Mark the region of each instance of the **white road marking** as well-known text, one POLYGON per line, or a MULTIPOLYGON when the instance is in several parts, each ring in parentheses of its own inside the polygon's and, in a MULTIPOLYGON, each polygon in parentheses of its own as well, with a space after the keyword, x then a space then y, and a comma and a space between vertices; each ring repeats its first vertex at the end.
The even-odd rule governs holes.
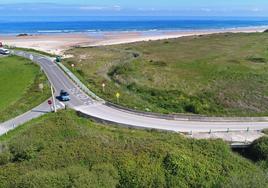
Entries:
POLYGON ((63 107, 65 107, 65 104, 63 102, 59 102, 59 104, 63 107))

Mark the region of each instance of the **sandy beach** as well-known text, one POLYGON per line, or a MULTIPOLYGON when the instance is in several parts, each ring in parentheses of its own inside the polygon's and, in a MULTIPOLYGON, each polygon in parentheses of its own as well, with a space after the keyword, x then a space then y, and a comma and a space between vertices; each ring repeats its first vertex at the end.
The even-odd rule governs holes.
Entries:
POLYGON ((76 46, 86 47, 91 46, 99 46, 129 43, 144 41, 157 40, 166 39, 177 38, 185 36, 204 35, 208 34, 230 32, 237 33, 244 32, 242 33, 258 32, 262 32, 266 29, 262 27, 257 27, 255 28, 247 28, 231 29, 213 30, 179 31, 171 31, 153 32, 115 32, 93 33, 58 34, 42 35, 16 36, 0 36, 0 41, 4 43, 5 45, 25 48, 29 48, 39 50, 50 53, 62 55, 64 52, 66 50, 76 46))

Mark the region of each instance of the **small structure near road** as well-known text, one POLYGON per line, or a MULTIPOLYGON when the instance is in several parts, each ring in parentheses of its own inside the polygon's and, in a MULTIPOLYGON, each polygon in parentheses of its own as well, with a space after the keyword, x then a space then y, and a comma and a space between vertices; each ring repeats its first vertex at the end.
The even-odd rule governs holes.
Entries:
POLYGON ((225 132, 212 132, 212 131, 208 133, 195 133, 193 132, 190 134, 186 136, 189 137, 196 139, 221 139, 225 141, 230 144, 231 147, 235 149, 236 148, 245 148, 247 147, 256 140, 266 135, 260 131, 251 131, 247 130, 243 131, 231 131, 229 130, 225 132))

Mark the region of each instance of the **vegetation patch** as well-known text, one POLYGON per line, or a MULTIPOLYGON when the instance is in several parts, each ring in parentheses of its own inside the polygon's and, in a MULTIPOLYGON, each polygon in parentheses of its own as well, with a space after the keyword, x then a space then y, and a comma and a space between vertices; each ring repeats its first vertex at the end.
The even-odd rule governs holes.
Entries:
POLYGON ((0 161, 0 187, 42 187, 122 187, 267 187, 267 176, 262 169, 251 162, 233 153, 227 144, 220 140, 197 140, 187 139, 176 133, 137 130, 108 126, 104 126, 76 116, 74 111, 62 111, 56 114, 49 114, 26 124, 18 129, 1 138, 0 161))
POLYGON ((268 162, 268 137, 266 136, 267 137, 263 137, 257 140, 252 144, 250 150, 251 148, 251 155, 254 160, 258 161, 263 160, 267 160, 268 162))
POLYGON ((267 49, 268 37, 267 33, 234 34, 229 33, 227 34, 218 34, 186 37, 174 39, 144 42, 103 47, 81 48, 75 48, 65 53, 74 56, 64 61, 64 62, 88 87, 101 97, 113 103, 118 103, 123 106, 136 109, 143 111, 149 111, 164 113, 190 113, 207 115, 212 116, 268 116, 268 102, 267 98, 268 90, 268 65, 267 63, 268 53, 267 49), (118 101, 115 95, 118 91, 121 95, 118 101), (74 69, 69 65, 75 64, 74 69), (134 57, 134 53, 141 54, 134 57), (105 82, 105 88, 102 87, 105 82))
POLYGON ((255 162, 258 166, 264 169, 267 174, 268 174, 268 137, 266 136, 263 137, 253 142, 251 146, 247 150, 245 154, 245 156, 249 158, 255 162))
POLYGON ((247 60, 252 61, 254 63, 266 63, 267 61, 265 58, 256 56, 252 56, 252 57, 247 58, 247 60))
POLYGON ((44 74, 41 72, 39 67, 30 61, 20 57, 14 56, 2 58, 0 60, 0 86, 1 84, 0 93, 0 122, 2 122, 16 116, 21 114, 45 101, 49 96, 49 88, 47 80, 44 74), (40 85, 43 85, 41 90, 40 85))

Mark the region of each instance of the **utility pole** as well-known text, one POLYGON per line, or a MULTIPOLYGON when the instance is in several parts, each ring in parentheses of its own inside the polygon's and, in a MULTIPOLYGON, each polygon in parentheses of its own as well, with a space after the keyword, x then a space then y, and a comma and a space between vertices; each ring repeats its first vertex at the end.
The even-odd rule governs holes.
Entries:
POLYGON ((51 91, 53 104, 55 114, 57 112, 55 98, 53 88, 51 83, 51 91))

